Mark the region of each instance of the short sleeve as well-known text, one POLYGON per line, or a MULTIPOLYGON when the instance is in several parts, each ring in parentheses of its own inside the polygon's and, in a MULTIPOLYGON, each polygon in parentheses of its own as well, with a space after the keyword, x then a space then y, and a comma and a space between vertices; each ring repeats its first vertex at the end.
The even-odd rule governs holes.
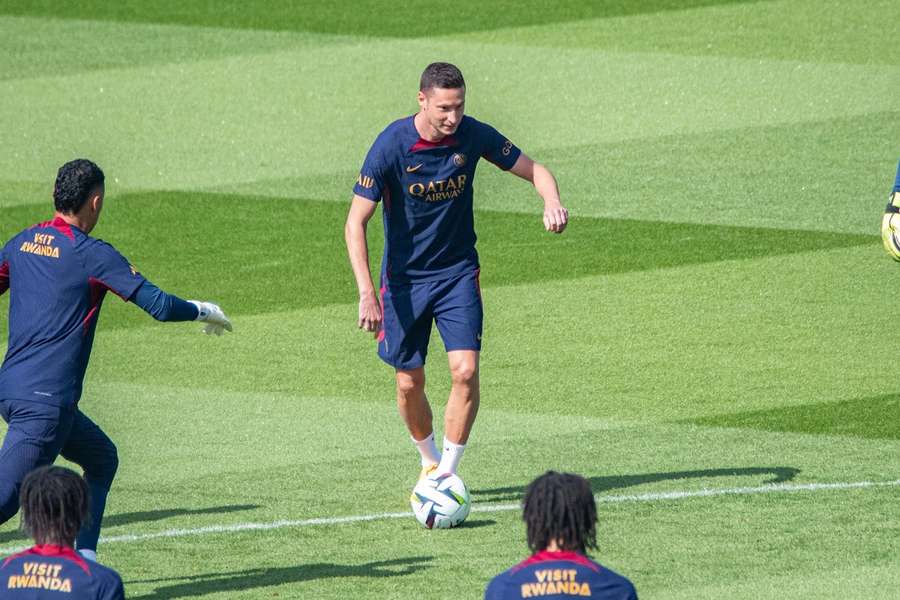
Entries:
POLYGON ((508 170, 513 167, 521 154, 521 150, 494 128, 489 125, 480 122, 477 124, 478 130, 478 137, 481 143, 481 156, 493 163, 503 170, 508 170))
POLYGON ((382 145, 382 139, 380 136, 370 149, 366 157, 353 190, 354 194, 376 202, 380 201, 384 192, 386 167, 383 154, 382 145))
POLYGON ((99 588, 98 600, 124 600, 125 596, 124 591, 124 586, 120 576, 113 571, 106 574, 107 576, 103 578, 102 584, 99 588))
POLYGON ((85 261, 88 267, 90 277, 97 280, 124 300, 128 300, 145 280, 145 279, 126 258, 119 253, 114 247, 107 243, 95 239, 90 249, 90 254, 85 261))

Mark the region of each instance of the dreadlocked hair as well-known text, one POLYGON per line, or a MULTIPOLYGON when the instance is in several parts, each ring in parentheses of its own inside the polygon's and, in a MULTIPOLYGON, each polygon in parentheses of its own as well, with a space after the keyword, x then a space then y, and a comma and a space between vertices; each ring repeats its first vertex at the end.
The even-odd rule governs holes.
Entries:
POLYGON ((54 466, 43 466, 29 473, 23 481, 20 493, 20 501, 22 512, 21 526, 23 530, 39 544, 72 545, 78 533, 88 517, 89 504, 89 496, 87 484, 83 478, 70 469, 54 466))
POLYGON ((560 550, 575 551, 585 554, 587 549, 596 549, 596 524, 597 518, 596 505, 590 483, 583 477, 574 474, 549 471, 536 479, 528 486, 523 504, 523 519, 526 525, 528 546, 534 552, 542 551, 555 541, 560 550))

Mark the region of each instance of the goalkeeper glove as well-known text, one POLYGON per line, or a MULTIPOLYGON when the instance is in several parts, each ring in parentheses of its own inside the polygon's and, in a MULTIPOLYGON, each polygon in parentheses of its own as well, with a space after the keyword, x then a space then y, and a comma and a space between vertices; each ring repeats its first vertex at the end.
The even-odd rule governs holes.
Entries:
POLYGON ((195 320, 207 323, 203 330, 207 334, 214 334, 220 337, 225 330, 232 332, 233 328, 230 321, 219 306, 213 303, 208 302, 190 301, 198 310, 198 315, 195 320))

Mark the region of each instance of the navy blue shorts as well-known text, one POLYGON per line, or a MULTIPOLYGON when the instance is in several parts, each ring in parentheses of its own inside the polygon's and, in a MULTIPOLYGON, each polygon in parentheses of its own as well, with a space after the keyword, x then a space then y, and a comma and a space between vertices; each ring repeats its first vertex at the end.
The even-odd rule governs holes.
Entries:
POLYGON ((447 351, 462 350, 481 350, 483 318, 483 307, 479 282, 479 271, 475 270, 446 280, 408 284, 399 284, 383 281, 381 291, 384 314, 382 329, 378 337, 378 356, 396 369, 413 369, 425 365, 432 324, 436 324, 447 351))

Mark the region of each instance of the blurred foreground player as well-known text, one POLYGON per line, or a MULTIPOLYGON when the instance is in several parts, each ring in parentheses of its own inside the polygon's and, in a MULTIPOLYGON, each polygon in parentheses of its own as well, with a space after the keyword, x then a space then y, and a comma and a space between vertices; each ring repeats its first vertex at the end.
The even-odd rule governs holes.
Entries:
POLYGON ((436 469, 439 474, 456 472, 480 404, 479 359, 482 343, 483 312, 473 211, 473 186, 478 160, 483 158, 533 184, 544 204, 543 222, 547 232, 562 233, 568 223, 568 211, 561 205, 557 183, 548 169, 532 160, 493 127, 464 114, 466 87, 461 71, 450 63, 431 63, 423 72, 418 93, 419 113, 393 122, 378 136, 367 155, 358 178, 345 227, 347 247, 359 294, 359 328, 377 333, 379 358, 394 367, 399 411, 420 454, 423 475, 436 469), (434 437, 431 408, 425 394, 425 363, 433 322, 437 326, 447 352, 452 385, 446 407, 443 452, 438 451, 434 437), (370 272, 365 230, 380 201, 383 206, 385 241, 380 293, 376 293, 370 272))
POLYGON ((526 524, 528 545, 534 553, 531 557, 494 578, 487 587, 484 600, 509 600, 527 598, 561 599, 581 596, 605 600, 636 600, 637 596, 634 586, 629 580, 592 560, 586 555, 587 549, 596 549, 596 505, 589 481, 578 475, 549 471, 529 484, 524 501, 523 519, 526 524))
POLYGON ((125 599, 121 577, 114 571, 97 563, 90 563, 74 550, 75 537, 88 517, 89 492, 84 479, 69 469, 47 465, 33 471, 23 480, 21 492, 22 512, 22 527, 35 541, 36 546, 5 559, 0 567, 0 599, 42 600, 64 598, 75 600, 114 600, 125 599))
POLYGON ((112 246, 88 235, 98 222, 104 199, 104 174, 96 164, 80 158, 60 167, 54 189, 55 217, 16 234, 0 251, 0 293, 10 290, 8 350, 0 371, 0 414, 9 426, 0 453, 0 524, 9 520, 18 510, 19 487, 25 475, 38 466, 50 464, 60 455, 82 467, 89 488, 91 517, 76 541, 77 549, 94 561, 96 550, 107 495, 118 466, 117 449, 104 432, 79 410, 79 402, 100 309, 107 290, 135 304, 160 321, 205 321, 205 332, 219 334, 233 327, 217 305, 205 302, 185 301, 163 292, 147 280, 112 246))
POLYGON ((894 260, 900 261, 900 162, 898 165, 894 186, 889 198, 889 202, 886 208, 882 224, 882 237, 885 249, 894 260))

